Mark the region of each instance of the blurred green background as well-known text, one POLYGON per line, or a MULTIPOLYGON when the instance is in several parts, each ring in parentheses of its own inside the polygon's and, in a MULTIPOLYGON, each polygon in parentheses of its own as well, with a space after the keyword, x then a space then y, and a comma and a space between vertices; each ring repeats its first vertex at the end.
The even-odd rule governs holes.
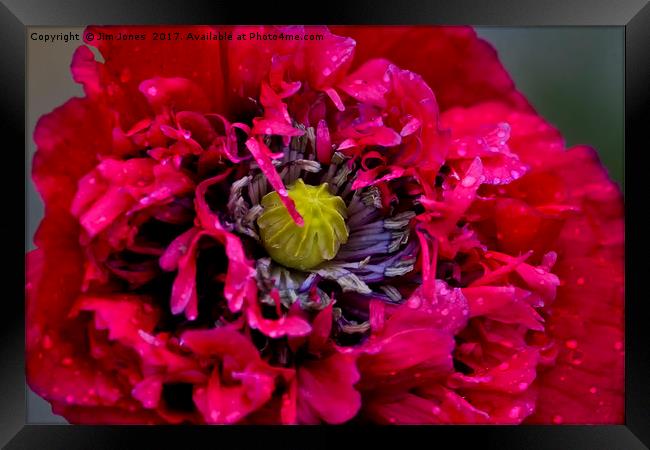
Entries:
MULTIPOLYGON (((624 29, 620 27, 536 27, 524 28, 478 27, 477 32, 497 49, 500 58, 518 87, 542 116, 561 130, 568 145, 587 144, 597 149, 612 178, 622 185, 623 181, 624 59, 624 29)), ((26 184, 27 192, 25 246, 27 251, 33 248, 32 239, 43 214, 42 203, 30 180, 32 156, 35 150, 32 134, 38 118, 63 103, 71 97, 83 95, 81 88, 73 82, 69 70, 70 61, 78 42, 48 44, 27 40, 27 123, 26 184)), ((65 423, 63 418, 52 415, 50 405, 27 388, 27 422, 32 423, 65 423)), ((55 28, 30 27, 29 32, 82 32, 84 28, 76 27, 55 28)))

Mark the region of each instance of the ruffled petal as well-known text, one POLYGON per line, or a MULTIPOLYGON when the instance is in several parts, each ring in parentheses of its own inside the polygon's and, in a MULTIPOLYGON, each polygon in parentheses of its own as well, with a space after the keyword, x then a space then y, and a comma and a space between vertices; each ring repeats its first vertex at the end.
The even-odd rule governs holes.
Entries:
POLYGON ((212 27, 207 26, 195 27, 170 26, 160 27, 149 26, 137 27, 107 26, 91 26, 85 30, 97 36, 101 33, 112 34, 125 33, 139 35, 146 35, 146 39, 136 41, 99 39, 87 43, 97 48, 104 59, 103 68, 106 74, 107 81, 103 88, 105 92, 113 92, 113 98, 121 97, 119 103, 112 104, 121 115, 121 122, 123 129, 128 129, 137 120, 134 111, 143 111, 144 98, 139 90, 140 84, 155 77, 184 79, 197 85, 204 94, 208 109, 214 111, 225 111, 224 96, 224 72, 221 66, 221 46, 219 41, 211 39, 197 39, 188 43, 187 34, 198 36, 217 31, 212 27), (177 34, 184 39, 168 39, 163 42, 153 38, 154 34, 167 36, 169 32, 173 37, 177 34))
POLYGON ((99 156, 110 153, 112 138, 112 120, 110 114, 101 106, 87 99, 73 98, 47 115, 40 117, 34 132, 34 139, 37 149, 33 162, 32 175, 39 192, 43 198, 47 208, 60 207, 67 209, 77 189, 77 181, 94 167, 99 156))
POLYGON ((312 423, 322 421, 332 424, 339 424, 347 421, 355 416, 361 405, 361 397, 353 385, 359 380, 359 376, 354 359, 351 355, 335 354, 328 357, 314 362, 308 362, 300 366, 298 370, 298 423, 312 423))
POLYGON ((440 27, 424 26, 414 27, 396 26, 383 28, 380 33, 375 27, 341 27, 333 26, 333 32, 348 35, 356 41, 355 66, 374 58, 384 58, 402 68, 420 74, 435 93, 442 110, 455 106, 465 106, 491 100, 497 100, 505 102, 520 110, 526 111, 531 109, 524 97, 516 91, 513 82, 499 61, 495 50, 486 42, 478 38, 474 30, 468 27, 440 27))

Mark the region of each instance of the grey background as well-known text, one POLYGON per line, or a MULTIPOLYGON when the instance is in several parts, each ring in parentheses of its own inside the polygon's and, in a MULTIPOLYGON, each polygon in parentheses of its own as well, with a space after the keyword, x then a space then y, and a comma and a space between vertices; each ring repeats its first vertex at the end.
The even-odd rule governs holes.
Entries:
MULTIPOLYGON (((518 87, 542 116, 562 130, 568 145, 587 144, 597 149, 612 178, 623 186, 624 150, 623 140, 624 108, 624 27, 619 27, 476 27, 477 32, 497 49, 500 58, 518 87)), ((31 171, 31 161, 35 148, 32 138, 34 127, 39 117, 63 103, 72 96, 83 96, 82 90, 71 78, 69 67, 72 54, 80 42, 46 44, 28 39, 31 32, 83 32, 83 27, 29 27, 27 35, 27 161, 26 168, 27 194, 25 240, 26 251, 33 248, 32 238, 43 214, 42 203, 29 178, 31 171)), ((27 423, 65 423, 64 419, 52 414, 50 405, 27 388, 27 423)))

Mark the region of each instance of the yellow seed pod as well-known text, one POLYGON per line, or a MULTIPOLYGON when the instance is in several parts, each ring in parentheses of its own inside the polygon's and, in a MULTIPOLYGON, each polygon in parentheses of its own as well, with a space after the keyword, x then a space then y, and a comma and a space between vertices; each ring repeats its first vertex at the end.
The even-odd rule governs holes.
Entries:
POLYGON ((347 211, 344 201, 338 196, 333 195, 329 192, 327 183, 316 186, 307 185, 299 178, 293 185, 288 187, 288 195, 295 203, 296 208, 304 220, 304 226, 300 227, 293 221, 278 194, 274 191, 264 196, 261 202, 264 211, 257 220, 262 242, 272 259, 284 266, 300 270, 307 270, 335 257, 341 245, 347 242, 349 232, 346 225, 347 211))

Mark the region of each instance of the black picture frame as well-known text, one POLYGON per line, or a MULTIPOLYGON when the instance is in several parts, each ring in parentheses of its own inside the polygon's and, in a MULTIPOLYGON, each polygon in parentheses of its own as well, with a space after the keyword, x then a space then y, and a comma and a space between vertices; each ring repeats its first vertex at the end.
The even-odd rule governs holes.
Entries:
POLYGON ((437 445, 446 441, 455 447, 473 445, 483 448, 572 449, 641 449, 650 446, 649 328, 643 322, 648 316, 647 301, 644 297, 645 248, 644 231, 648 229, 642 209, 644 200, 643 165, 635 161, 647 150, 646 130, 650 123, 650 6, 646 0, 612 1, 532 1, 528 0, 482 1, 461 0, 412 4, 363 1, 352 4, 329 0, 312 9, 301 3, 250 7, 217 1, 158 2, 154 1, 66 1, 4 0, 0 6, 0 52, 3 61, 0 82, 1 134, 4 144, 2 186, 4 213, 0 225, 4 244, 2 277, 4 292, 1 362, 4 373, 0 385, 0 441, 7 449, 146 448, 192 448, 205 445, 230 448, 278 446, 284 448, 320 448, 354 444, 368 446, 376 442, 389 448, 400 445, 437 445), (24 326, 24 285, 24 249, 17 238, 21 224, 19 210, 25 207, 24 198, 15 194, 19 173, 14 167, 26 162, 19 152, 30 137, 25 132, 25 69, 26 27, 31 26, 81 26, 92 23, 107 24, 282 23, 286 22, 340 24, 462 24, 500 26, 596 25, 625 27, 625 48, 626 312, 626 397, 625 424, 614 426, 523 426, 351 427, 176 427, 31 425, 25 423, 24 326))

